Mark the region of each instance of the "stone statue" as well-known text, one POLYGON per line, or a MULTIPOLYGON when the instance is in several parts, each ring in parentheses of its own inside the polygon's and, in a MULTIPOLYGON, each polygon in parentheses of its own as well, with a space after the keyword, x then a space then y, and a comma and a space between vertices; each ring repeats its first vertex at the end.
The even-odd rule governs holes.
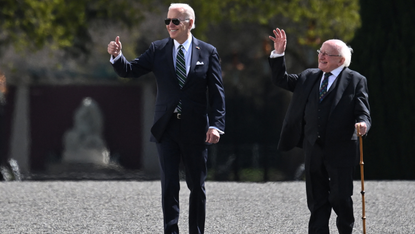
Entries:
POLYGON ((82 102, 82 103, 75 112, 73 128, 67 131, 64 135, 64 147, 63 160, 64 162, 79 163, 92 163, 96 164, 107 165, 109 161, 109 153, 106 147, 105 142, 102 137, 103 127, 103 119, 102 114, 96 102, 87 96, 82 102))

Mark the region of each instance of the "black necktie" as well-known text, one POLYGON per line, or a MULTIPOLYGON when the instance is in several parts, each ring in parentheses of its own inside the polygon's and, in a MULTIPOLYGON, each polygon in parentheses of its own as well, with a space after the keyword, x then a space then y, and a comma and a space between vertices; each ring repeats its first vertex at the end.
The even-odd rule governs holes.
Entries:
POLYGON ((326 95, 327 94, 328 80, 329 76, 332 75, 329 71, 328 73, 325 73, 324 76, 320 89, 319 94, 319 102, 323 102, 322 101, 326 95))
MULTIPOLYGON (((176 59, 176 74, 179 84, 180 88, 182 88, 185 82, 186 78, 186 70, 184 54, 182 49, 184 48, 181 44, 178 48, 178 51, 176 59)), ((177 107, 178 113, 181 113, 182 109, 181 108, 181 99, 177 107)))

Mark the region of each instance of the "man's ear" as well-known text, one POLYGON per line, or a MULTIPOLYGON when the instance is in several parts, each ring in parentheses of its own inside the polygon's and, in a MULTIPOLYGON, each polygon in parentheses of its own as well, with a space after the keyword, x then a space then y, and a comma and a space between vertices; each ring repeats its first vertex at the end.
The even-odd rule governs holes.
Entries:
POLYGON ((193 19, 189 19, 189 28, 191 29, 194 23, 194 20, 193 19))
POLYGON ((342 56, 340 62, 339 60, 339 65, 343 65, 345 61, 345 58, 343 57, 342 56))

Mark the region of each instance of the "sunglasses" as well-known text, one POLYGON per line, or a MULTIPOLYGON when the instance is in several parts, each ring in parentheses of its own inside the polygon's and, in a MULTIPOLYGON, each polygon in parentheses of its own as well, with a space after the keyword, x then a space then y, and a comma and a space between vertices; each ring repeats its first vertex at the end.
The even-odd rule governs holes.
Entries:
POLYGON ((164 21, 166 25, 169 25, 171 21, 174 25, 179 25, 181 21, 186 21, 190 19, 181 20, 177 18, 169 19, 171 18, 166 18, 164 21))

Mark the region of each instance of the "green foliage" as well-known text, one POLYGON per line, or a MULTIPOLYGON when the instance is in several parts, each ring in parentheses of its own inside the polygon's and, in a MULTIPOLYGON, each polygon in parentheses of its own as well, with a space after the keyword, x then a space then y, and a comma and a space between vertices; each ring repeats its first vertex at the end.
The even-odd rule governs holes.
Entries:
POLYGON ((0 14, 0 46, 5 47, 11 44, 19 51, 23 51, 28 49, 35 51, 40 49, 47 45, 52 48, 59 49, 72 47, 80 49, 80 53, 88 53, 86 45, 91 41, 89 35, 88 28, 93 26, 93 23, 101 21, 108 23, 115 23, 120 22, 126 26, 131 26, 142 18, 142 12, 152 7, 149 0, 144 1, 140 1, 140 4, 128 0, 108 1, 110 0, 88 1, 43 0, 42 1, 24 0, 3 0, 1 5, 0 14))
MULTIPOLYGON (((84 1, 46 0, 39 1, 27 0, 2 0, 0 18, 0 47, 5 47, 11 44, 18 50, 23 51, 29 49, 36 51, 46 45, 56 49, 68 48, 77 55, 88 52, 88 43, 92 42, 87 28, 94 27, 96 22, 116 24, 120 24, 129 27, 135 26, 140 23, 144 12, 155 11, 161 2, 166 5, 166 11, 170 1, 163 0, 157 1, 146 0, 142 1, 124 0, 111 1, 107 0, 84 1)), ((214 0, 207 1, 191 0, 187 2, 195 9, 197 17, 196 24, 198 28, 196 32, 197 36, 204 39, 206 31, 213 25, 219 26, 221 22, 228 21, 236 23, 258 23, 266 26, 271 18, 279 16, 292 20, 295 24, 286 30, 297 32, 300 44, 307 44, 317 46, 323 40, 334 37, 341 37, 345 42, 353 38, 354 32, 360 25, 358 0, 336 0, 332 1, 322 0, 214 0)))
MULTIPOLYGON (((359 5, 358 0, 269 0, 217 0, 203 1, 193 0, 187 2, 194 7, 197 17, 197 25, 203 33, 213 22, 216 26, 225 21, 230 21, 236 23, 257 23, 261 25, 269 25, 270 20, 276 17, 285 18, 293 22, 290 27, 285 30, 292 35, 296 35, 300 44, 315 46, 319 46, 324 41, 331 38, 340 38, 346 42, 351 40, 354 36, 355 30, 360 27, 359 5)), ((271 25, 271 27, 276 27, 279 25, 271 25)))
POLYGON ((413 41, 415 34, 413 27, 415 20, 413 13, 415 9, 415 2, 402 0, 388 1, 365 0, 361 1, 362 13, 362 28, 358 31, 352 44, 355 50, 353 58, 352 68, 358 71, 367 77, 368 81, 373 126, 364 142, 365 150, 365 169, 368 179, 415 179, 415 123, 412 116, 415 106, 415 81, 412 74, 415 67, 415 45, 413 41))

